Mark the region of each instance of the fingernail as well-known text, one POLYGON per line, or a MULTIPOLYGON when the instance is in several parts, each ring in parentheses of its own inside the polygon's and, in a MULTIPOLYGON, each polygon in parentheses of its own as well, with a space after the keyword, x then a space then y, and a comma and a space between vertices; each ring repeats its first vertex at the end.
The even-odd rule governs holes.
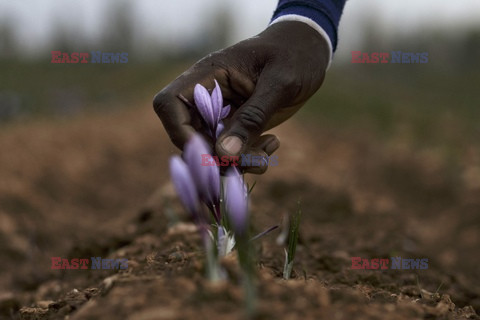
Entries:
POLYGON ((274 139, 268 144, 267 145, 264 150, 267 154, 267 155, 271 155, 272 154, 280 147, 280 143, 278 139, 274 139))
POLYGON ((234 136, 228 136, 222 141, 221 145, 224 150, 228 153, 234 155, 238 154, 241 150, 243 145, 243 142, 238 137, 234 136))

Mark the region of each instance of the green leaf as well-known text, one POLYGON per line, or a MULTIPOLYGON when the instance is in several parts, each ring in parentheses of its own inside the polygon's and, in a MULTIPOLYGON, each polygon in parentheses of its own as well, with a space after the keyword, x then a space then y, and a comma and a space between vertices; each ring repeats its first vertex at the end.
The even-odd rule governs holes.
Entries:
POLYGON ((256 182, 255 180, 250 188, 249 187, 247 183, 248 195, 250 195, 250 194, 253 190, 256 184, 256 182))
POLYGON ((298 210, 291 218, 289 228, 288 249, 285 250, 285 258, 284 273, 283 275, 284 279, 289 279, 293 268, 293 264, 296 252, 296 249, 298 241, 299 229, 301 217, 301 211, 300 206, 298 210))

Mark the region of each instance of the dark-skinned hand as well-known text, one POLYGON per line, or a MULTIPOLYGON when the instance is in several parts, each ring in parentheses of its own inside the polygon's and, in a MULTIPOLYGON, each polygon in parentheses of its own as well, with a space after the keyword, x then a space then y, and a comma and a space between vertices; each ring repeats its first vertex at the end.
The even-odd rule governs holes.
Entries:
MULTIPOLYGON (((227 48, 210 54, 196 63, 156 95, 153 102, 154 108, 173 143, 181 150, 194 132, 202 131, 201 116, 180 99, 181 95, 192 103, 194 87, 198 82, 208 89, 214 89, 214 78, 219 82, 224 98, 224 103, 233 106, 229 116, 225 121, 225 128, 214 147, 218 156, 238 156, 242 154, 269 156, 279 147, 279 141, 276 136, 269 134, 262 135, 265 131, 274 127, 291 117, 320 87, 323 82, 330 54, 327 42, 316 30, 303 22, 283 21, 272 25, 258 35, 227 48)), ((246 172, 259 174, 266 172, 267 166, 240 168, 246 172)))

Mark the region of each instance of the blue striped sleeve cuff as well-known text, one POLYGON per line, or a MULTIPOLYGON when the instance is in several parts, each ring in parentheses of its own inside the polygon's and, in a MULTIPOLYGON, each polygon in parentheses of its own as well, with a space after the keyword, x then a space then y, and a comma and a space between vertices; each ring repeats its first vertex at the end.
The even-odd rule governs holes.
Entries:
MULTIPOLYGON (((279 0, 278 6, 273 15, 272 22, 277 22, 282 17, 290 16, 291 17, 297 16, 308 18, 304 22, 312 21, 315 23, 327 34, 330 41, 332 52, 336 50, 338 38, 337 32, 340 19, 346 0, 279 0)), ((290 20, 297 20, 301 21, 301 19, 287 19, 290 20)))

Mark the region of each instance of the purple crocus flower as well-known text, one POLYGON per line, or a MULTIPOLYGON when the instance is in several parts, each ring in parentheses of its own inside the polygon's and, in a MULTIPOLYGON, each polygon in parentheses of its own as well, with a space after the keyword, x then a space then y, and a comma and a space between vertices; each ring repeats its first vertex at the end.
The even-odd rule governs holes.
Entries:
POLYGON ((209 147, 200 135, 196 134, 186 143, 184 151, 184 157, 186 164, 187 164, 195 185, 201 198, 213 213, 218 223, 220 222, 220 209, 219 205, 220 197, 220 172, 218 166, 208 166, 202 165, 202 155, 211 154, 210 148, 209 147))
POLYGON ((225 188, 226 208, 235 233, 240 236, 245 234, 248 220, 248 207, 247 190, 242 178, 237 169, 234 168, 227 171, 225 182, 225 188))
POLYGON ((218 124, 216 131, 215 138, 218 138, 223 130, 224 130, 224 125, 223 121, 220 121, 218 124))
POLYGON ((170 160, 170 171, 172 180, 178 195, 179 195, 181 201, 191 215, 196 219, 200 219, 200 205, 198 196, 192 176, 185 162, 178 156, 173 156, 170 160))
POLYGON ((215 87, 210 95, 207 89, 201 85, 197 84, 194 89, 194 98, 195 104, 200 114, 204 120, 208 127, 208 132, 212 138, 217 138, 223 129, 223 123, 221 124, 221 120, 228 116, 230 110, 230 106, 223 107, 223 98, 220 87, 217 81, 214 79, 215 87))

